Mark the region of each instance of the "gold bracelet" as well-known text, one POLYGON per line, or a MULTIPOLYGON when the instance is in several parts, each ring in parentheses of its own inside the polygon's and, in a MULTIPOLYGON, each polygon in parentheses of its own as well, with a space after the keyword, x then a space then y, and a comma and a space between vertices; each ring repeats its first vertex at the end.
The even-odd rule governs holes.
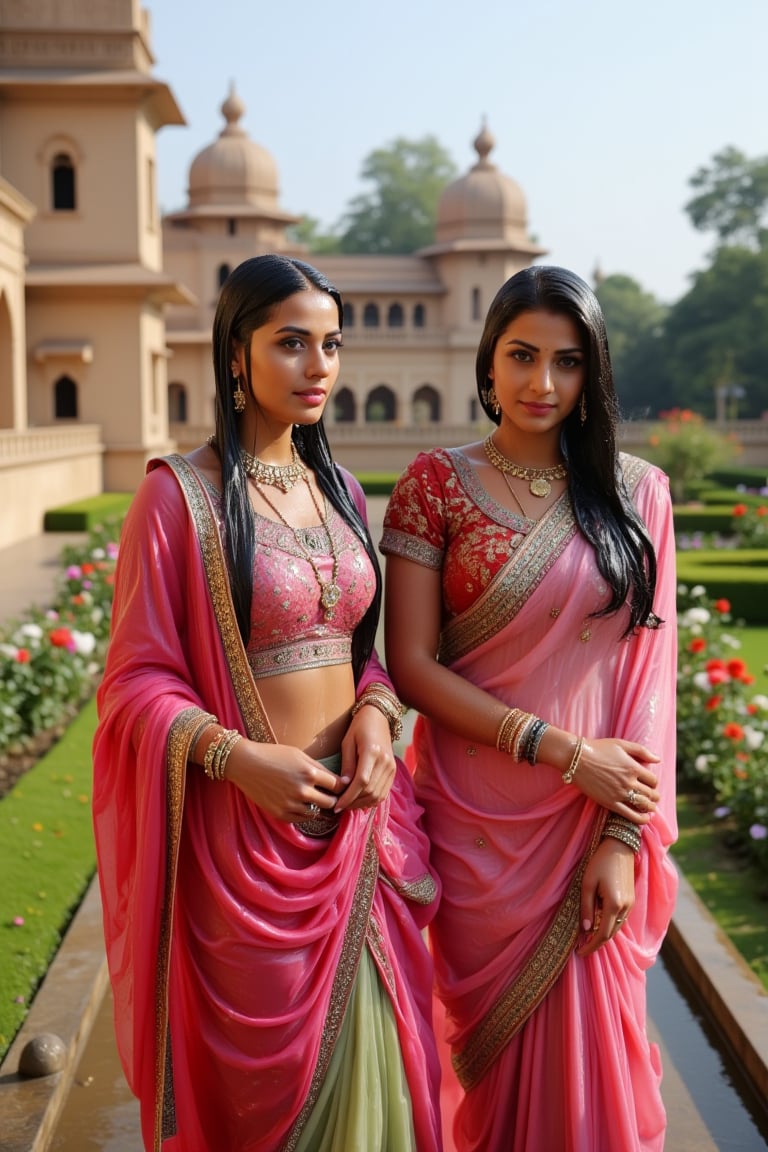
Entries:
POLYGON ((402 717, 404 711, 399 699, 383 684, 370 684, 364 691, 352 707, 350 714, 352 718, 359 712, 362 707, 369 705, 378 709, 388 721, 392 743, 401 740, 403 729, 402 717))
POLYGON ((642 833, 642 827, 634 824, 627 819, 617 814, 613 814, 608 819, 603 831, 602 838, 610 837, 615 838, 628 845, 636 855, 640 852, 642 833))
POLYGON ((568 784, 572 783, 581 757, 584 745, 584 738, 580 736, 577 740, 574 752, 568 768, 562 775, 562 779, 563 783, 568 784))
POLYGON ((243 738, 241 734, 236 730, 228 730, 224 739, 218 746, 215 754, 213 758, 212 769, 212 777, 214 780, 221 781, 225 779, 224 772, 227 761, 232 750, 243 738))
POLYGON ((509 752, 509 746, 508 729, 513 727, 520 717, 521 713, 519 709, 514 708, 509 710, 504 714, 497 730, 496 739, 496 747, 499 752, 509 752))

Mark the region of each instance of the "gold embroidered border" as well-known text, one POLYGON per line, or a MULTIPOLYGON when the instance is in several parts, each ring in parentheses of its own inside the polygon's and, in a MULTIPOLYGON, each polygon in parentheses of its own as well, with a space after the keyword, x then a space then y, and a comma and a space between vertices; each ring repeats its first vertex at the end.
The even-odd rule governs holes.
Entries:
POLYGON ((452 1053, 452 1063, 461 1084, 468 1091, 479 1082, 509 1042, 533 1013, 560 976, 575 945, 579 932, 581 884, 586 866, 600 841, 607 813, 602 810, 594 825, 589 845, 576 870, 564 899, 544 937, 513 983, 508 986, 468 1038, 461 1050, 452 1053))
POLYGON ((371 821, 363 862, 357 882, 350 917, 332 987, 329 1009, 323 1027, 318 1058, 307 1096, 280 1152, 292 1152, 315 1105, 329 1066, 342 1024, 356 974, 369 923, 378 873, 378 857, 372 834, 373 825, 371 821))
POLYGON ((376 917, 372 915, 369 921, 366 936, 368 947, 378 962, 380 970, 394 1000, 397 996, 394 974, 386 949, 382 932, 376 917))
POLYGON ((450 622, 441 634, 438 658, 441 663, 449 664, 482 644, 490 637, 497 634, 514 618, 557 560, 576 532, 577 528, 569 501, 560 499, 525 536, 509 560, 470 609, 450 622))
POLYGON ((433 902, 437 894, 437 886, 434 878, 430 873, 426 873, 415 881, 407 882, 397 881, 382 871, 381 876, 382 881, 386 883, 405 899, 417 904, 428 905, 433 902))
POLYGON ((172 925, 178 855, 180 841, 187 761, 191 745, 207 713, 196 707, 191 707, 180 712, 174 720, 169 731, 166 752, 166 820, 167 828, 164 896, 159 936, 155 989, 156 1008, 155 1013, 156 1040, 155 1045, 155 1120, 154 1143, 155 1152, 159 1152, 163 1141, 176 1133, 176 1122, 168 1016, 168 987, 172 925))

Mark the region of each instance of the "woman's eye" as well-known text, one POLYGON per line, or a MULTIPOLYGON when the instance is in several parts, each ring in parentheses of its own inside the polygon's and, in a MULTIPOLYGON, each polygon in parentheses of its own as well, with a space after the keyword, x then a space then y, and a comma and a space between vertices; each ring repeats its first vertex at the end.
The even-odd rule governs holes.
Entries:
POLYGON ((326 349, 334 352, 339 350, 343 345, 342 339, 337 338, 333 338, 326 341, 325 346, 326 349))
POLYGON ((560 364, 562 368, 569 369, 579 367, 582 363, 580 359, 570 356, 561 357, 560 364))
POLYGON ((289 337, 282 341, 282 346, 291 350, 296 350, 302 348, 302 341, 297 337, 289 337))
POLYGON ((531 357, 529 352, 523 350, 517 349, 512 352, 512 358, 522 363, 526 363, 530 361, 531 357))

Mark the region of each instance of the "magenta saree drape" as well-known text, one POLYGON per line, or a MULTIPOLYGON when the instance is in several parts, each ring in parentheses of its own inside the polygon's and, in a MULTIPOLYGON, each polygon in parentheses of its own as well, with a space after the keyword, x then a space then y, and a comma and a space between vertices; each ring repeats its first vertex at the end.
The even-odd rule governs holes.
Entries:
POLYGON ((665 623, 622 641, 623 617, 589 618, 606 596, 591 548, 567 521, 562 505, 542 519, 480 599, 442 635, 442 658, 456 671, 512 706, 528 710, 568 730, 596 737, 615 736, 643 743, 660 755, 661 806, 645 833, 636 866, 636 903, 620 934, 595 954, 581 959, 575 953, 580 920, 578 870, 599 836, 604 813, 547 764, 514 764, 506 757, 420 718, 409 753, 443 891, 440 908, 431 929, 438 993, 445 1005, 453 1065, 466 1091, 456 1116, 455 1141, 461 1152, 636 1152, 662 1149, 666 1115, 660 1098, 660 1058, 645 1033, 645 973, 656 957, 673 911, 677 876, 666 851, 676 835, 675 794, 676 594, 672 522, 666 479, 654 469, 640 469, 633 496, 658 551, 659 577, 655 610, 665 623))
MULTIPOLYGON (((412 1103, 419 1152, 439 1152, 437 1092, 439 1069, 430 1030, 432 969, 421 932, 434 910, 437 894, 410 776, 402 763, 390 798, 373 813, 348 813, 331 839, 313 840, 291 825, 273 821, 231 785, 210 782, 199 768, 187 770, 186 758, 201 709, 261 742, 273 740, 235 625, 220 542, 208 498, 190 466, 178 457, 153 463, 133 502, 123 533, 115 593, 113 634, 99 698, 99 723, 94 744, 94 822, 118 1047, 127 1080, 140 1101, 144 1146, 166 1152, 263 1152, 293 1148, 322 1083, 363 948, 369 948, 393 1006, 412 1103)), ((387 680, 374 657, 363 679, 387 680)), ((348 477, 358 504, 362 494, 348 477)))

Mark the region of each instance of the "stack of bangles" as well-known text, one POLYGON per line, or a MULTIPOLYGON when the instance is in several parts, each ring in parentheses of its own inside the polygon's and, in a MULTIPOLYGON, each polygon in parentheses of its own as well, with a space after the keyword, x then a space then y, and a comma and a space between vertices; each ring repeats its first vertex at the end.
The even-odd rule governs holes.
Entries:
POLYGON ((365 688, 352 707, 350 716, 354 717, 361 708, 370 705, 378 709, 386 718, 389 724, 391 739, 393 743, 401 739, 403 728, 402 718, 404 710, 399 700, 386 685, 379 683, 371 683, 365 688))
POLYGON ((242 734, 236 730, 231 730, 222 728, 213 738, 207 747, 203 760, 203 769, 208 778, 215 781, 221 781, 225 779, 224 773, 227 761, 232 750, 243 738, 242 734))
MULTIPOLYGON (((526 760, 532 766, 536 765, 539 743, 549 724, 533 714, 517 709, 511 709, 504 716, 497 731, 496 742, 497 750, 508 754, 516 761, 526 760)), ((602 833, 602 838, 615 838, 628 845, 636 855, 640 852, 642 828, 621 815, 610 812, 602 833)), ((578 737, 569 766, 562 774, 563 783, 569 784, 573 782, 584 748, 584 737, 578 737)))
POLYGON ((498 751, 509 754, 516 761, 527 760, 532 767, 536 764, 539 745, 542 737, 549 724, 533 714, 517 709, 511 709, 505 714, 498 728, 496 739, 496 747, 498 751))

